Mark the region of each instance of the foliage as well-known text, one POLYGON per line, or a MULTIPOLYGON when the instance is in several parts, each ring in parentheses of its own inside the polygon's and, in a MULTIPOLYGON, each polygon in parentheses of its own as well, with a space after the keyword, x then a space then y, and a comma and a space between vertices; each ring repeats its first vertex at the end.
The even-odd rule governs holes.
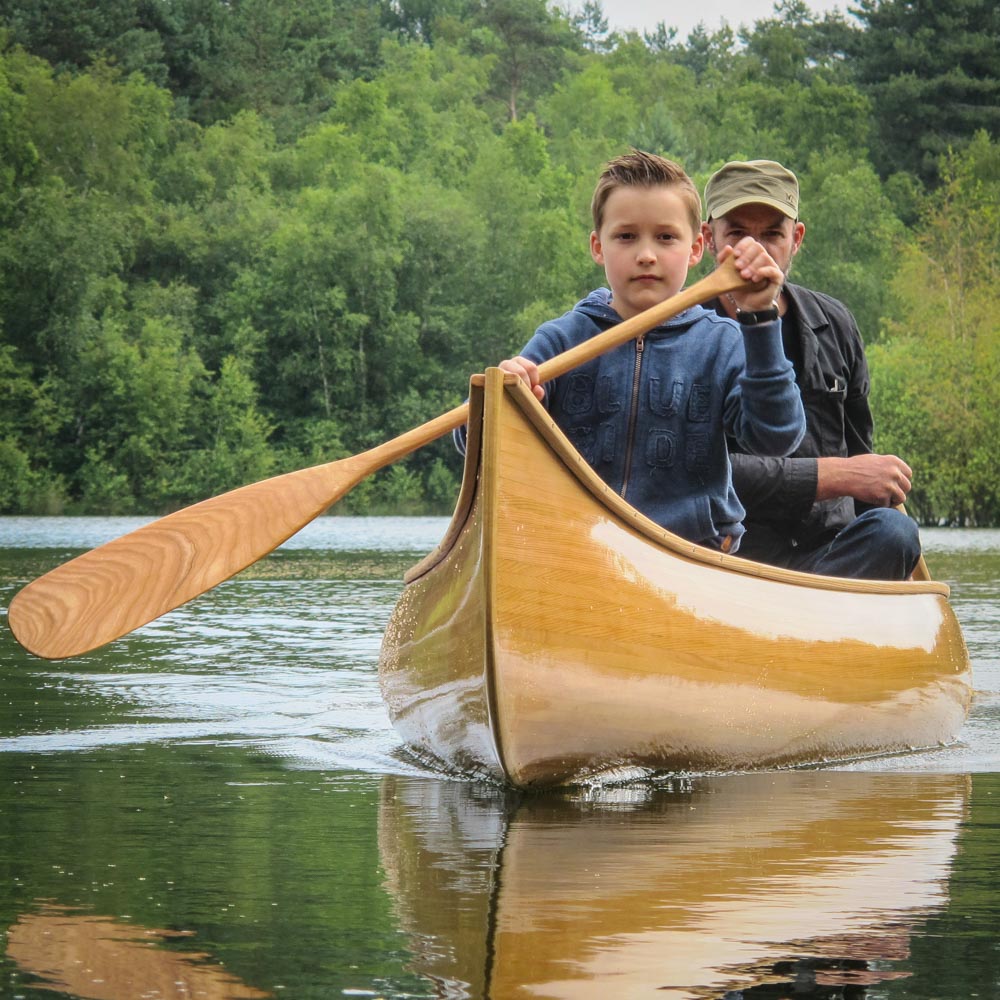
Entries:
POLYGON ((6 25, 12 42, 47 60, 57 71, 87 70, 104 61, 119 67, 124 74, 141 73, 147 80, 170 90, 198 123, 207 124, 226 119, 240 111, 253 110, 271 117, 280 131, 292 131, 319 116, 329 104, 331 87, 340 81, 374 73, 378 65, 378 47, 384 34, 379 3, 360 5, 343 0, 247 0, 225 4, 214 0, 176 0, 168 5, 157 0, 51 0, 45 3, 0 1, 0 22, 6 25))
POLYGON ((860 0, 856 13, 866 29, 857 33, 847 47, 863 90, 872 98, 878 135, 871 151, 875 165, 886 175, 902 169, 928 180, 934 180, 940 155, 969 141, 980 128, 996 136, 1000 121, 1000 7, 992 0, 937 0, 933 3, 913 3, 908 0, 860 0))
POLYGON ((902 263, 891 287, 897 301, 884 341, 871 354, 874 395, 881 421, 879 447, 902 454, 917 471, 911 502, 918 515, 960 524, 995 524, 1000 522, 1000 472, 994 448, 1000 436, 997 384, 1000 379, 1000 329, 995 319, 994 292, 1000 273, 1000 254, 996 239, 1000 217, 1000 148, 981 133, 963 154, 947 157, 942 170, 945 183, 930 202, 917 238, 904 249, 902 263))
POLYGON ((808 230, 796 261, 794 279, 809 287, 818 288, 849 304, 866 342, 875 341, 888 305, 889 283, 897 267, 897 252, 905 233, 869 163, 856 163, 846 152, 835 155, 813 155, 809 160, 809 169, 802 174, 803 217, 808 230))
MULTIPOLYGON (((728 158, 771 157, 784 161, 800 175, 807 236, 794 276, 849 303, 872 349, 878 437, 918 468, 912 506, 923 518, 1000 521, 988 445, 995 440, 996 334, 984 303, 996 271, 996 11, 982 0, 922 7, 895 0, 861 0, 856 20, 814 15, 801 0, 785 0, 753 27, 698 29, 682 42, 666 23, 646 36, 610 32, 600 3, 577 4, 572 13, 539 0, 382 0, 361 6, 342 0, 212 1, 0 2, 0 512, 163 512, 260 477, 353 454, 426 421, 464 398, 469 374, 517 351, 539 322, 568 308, 603 278, 587 252, 590 193, 602 162, 631 146, 659 151, 683 163, 699 185, 728 158)), ((361 485, 340 506, 344 511, 450 511, 461 470, 457 453, 443 440, 361 485)))

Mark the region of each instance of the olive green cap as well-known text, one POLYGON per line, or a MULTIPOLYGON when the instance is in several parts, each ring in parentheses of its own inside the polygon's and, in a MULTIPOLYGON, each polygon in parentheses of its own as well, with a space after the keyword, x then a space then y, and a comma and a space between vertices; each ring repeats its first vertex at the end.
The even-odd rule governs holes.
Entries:
POLYGON ((775 161, 765 160, 729 161, 711 177, 705 186, 705 204, 708 219, 721 218, 736 208, 748 204, 763 204, 773 207, 794 220, 798 219, 798 206, 799 188, 796 175, 775 161))

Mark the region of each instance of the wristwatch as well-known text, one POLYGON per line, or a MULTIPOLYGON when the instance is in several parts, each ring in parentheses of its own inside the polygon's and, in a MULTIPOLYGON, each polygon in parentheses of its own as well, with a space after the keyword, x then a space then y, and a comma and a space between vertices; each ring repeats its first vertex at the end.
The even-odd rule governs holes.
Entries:
POLYGON ((752 326, 775 321, 779 319, 779 308, 775 305, 766 309, 753 311, 742 310, 737 307, 736 314, 736 319, 742 326, 752 326))

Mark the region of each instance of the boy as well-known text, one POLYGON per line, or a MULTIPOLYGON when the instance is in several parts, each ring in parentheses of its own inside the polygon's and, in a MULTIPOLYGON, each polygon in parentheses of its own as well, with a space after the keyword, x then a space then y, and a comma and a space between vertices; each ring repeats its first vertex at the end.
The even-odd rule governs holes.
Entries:
POLYGON ((760 244, 747 238, 729 250, 743 277, 757 286, 736 292, 739 324, 696 306, 646 334, 542 386, 536 365, 677 293, 702 255, 701 201, 696 188, 678 164, 635 150, 608 163, 591 200, 594 228, 589 240, 593 260, 604 267, 610 289, 598 288, 562 317, 541 325, 520 355, 499 365, 523 378, 597 473, 626 500, 659 525, 693 542, 735 553, 743 532, 743 509, 733 488, 726 442, 727 433, 756 455, 783 456, 794 450, 804 434, 804 416, 791 365, 784 356, 775 301, 783 275, 760 244))

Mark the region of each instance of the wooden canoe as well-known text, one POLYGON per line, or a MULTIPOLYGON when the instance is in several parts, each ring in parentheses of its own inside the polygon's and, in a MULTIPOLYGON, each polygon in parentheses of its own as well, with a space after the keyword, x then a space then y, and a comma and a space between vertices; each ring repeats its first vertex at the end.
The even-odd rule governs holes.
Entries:
POLYGON ((414 751, 450 769, 528 788, 659 772, 728 772, 807 764, 940 746, 955 739, 971 703, 970 659, 944 583, 859 581, 798 573, 707 550, 660 528, 618 497, 598 478, 523 384, 495 368, 471 381, 468 453, 455 514, 439 546, 406 575, 404 589, 387 626, 379 659, 380 684, 393 724, 414 751))

